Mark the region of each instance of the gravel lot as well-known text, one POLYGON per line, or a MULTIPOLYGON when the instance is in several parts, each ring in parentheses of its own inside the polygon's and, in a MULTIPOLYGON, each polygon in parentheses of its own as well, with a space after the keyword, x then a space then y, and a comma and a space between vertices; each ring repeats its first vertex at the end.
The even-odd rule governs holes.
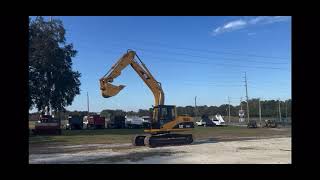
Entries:
POLYGON ((110 145, 104 144, 95 144, 71 146, 63 146, 47 147, 48 150, 53 149, 56 151, 38 153, 34 154, 30 153, 29 158, 29 164, 107 164, 111 163, 128 164, 286 164, 291 163, 291 137, 274 137, 272 138, 265 138, 250 140, 241 140, 219 141, 211 139, 201 140, 195 141, 192 145, 182 146, 174 146, 154 148, 140 147, 132 147, 131 144, 114 144, 110 145))

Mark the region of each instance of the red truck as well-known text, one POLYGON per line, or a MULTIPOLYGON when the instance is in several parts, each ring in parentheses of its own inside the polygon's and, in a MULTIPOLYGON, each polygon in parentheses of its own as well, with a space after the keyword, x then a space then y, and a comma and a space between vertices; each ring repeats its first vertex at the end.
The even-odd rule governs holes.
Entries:
POLYGON ((105 117, 101 117, 100 115, 91 115, 93 116, 89 116, 88 121, 87 128, 90 129, 104 129, 105 127, 105 117))

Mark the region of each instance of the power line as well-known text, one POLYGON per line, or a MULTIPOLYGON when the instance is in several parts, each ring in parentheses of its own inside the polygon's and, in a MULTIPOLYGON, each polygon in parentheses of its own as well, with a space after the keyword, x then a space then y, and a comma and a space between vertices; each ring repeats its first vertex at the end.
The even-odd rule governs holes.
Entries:
MULTIPOLYGON (((172 54, 185 56, 201 58, 206 59, 212 60, 213 59, 217 59, 233 61, 237 61, 238 62, 243 60, 241 59, 228 58, 220 57, 214 57, 216 58, 205 56, 200 56, 192 54, 180 53, 168 51, 163 51, 167 54, 172 54)), ((245 60, 249 62, 251 61, 256 63, 260 63, 275 64, 290 64, 287 62, 276 62, 264 61, 260 61, 247 59, 245 60)), ((141 51, 144 51, 144 53, 157 53, 162 54, 158 51, 153 49, 143 48, 137 48, 137 47, 133 49, 137 49, 141 51)), ((122 48, 122 45, 115 45, 119 47, 121 46, 122 48)))
MULTIPOLYGON (((208 58, 208 56, 202 56, 194 55, 183 53, 169 52, 167 51, 168 54, 173 54, 187 56, 201 58, 206 59, 210 59, 211 60, 215 58, 216 59, 226 60, 233 61, 238 61, 236 62, 243 60, 241 59, 228 58, 220 57, 210 57, 208 58)), ((280 62, 272 62, 262 61, 258 61, 254 60, 246 59, 246 61, 251 62, 249 61, 259 63, 276 64, 288 64, 290 63, 280 62)), ((146 53, 150 53, 150 49, 147 51, 149 52, 147 52, 145 48, 144 49, 144 50, 140 48, 140 50, 146 51, 146 53)))
POLYGON ((156 44, 158 47, 160 43, 161 45, 160 46, 164 48, 176 49, 180 49, 194 51, 210 53, 219 54, 225 54, 236 55, 250 57, 270 58, 273 59, 287 59, 289 58, 279 57, 274 57, 262 55, 250 54, 246 54, 230 52, 223 51, 211 50, 197 49, 182 47, 175 46, 169 45, 170 46, 172 47, 168 47, 168 45, 169 44, 164 43, 154 42, 148 42, 140 40, 138 40, 126 39, 126 41, 138 43, 143 44, 142 42, 149 44, 148 46, 150 46, 150 44, 156 44))
MULTIPOLYGON (((266 69, 283 70, 288 70, 285 68, 272 67, 256 66, 246 66, 230 64, 219 63, 215 63, 212 65, 219 66, 228 66, 230 68, 235 68, 239 67, 248 68, 261 69, 268 70, 266 69)), ((202 64, 207 65, 212 63, 207 62, 203 62, 183 60, 173 61, 170 62, 161 60, 162 59, 155 59, 153 58, 154 63, 156 61, 163 63, 183 63, 181 64, 186 63, 195 64, 199 65, 202 64)), ((161 57, 156 57, 159 58, 161 57)))
MULTIPOLYGON (((211 84, 213 85, 220 86, 220 84, 211 84)), ((228 84, 229 85, 230 87, 230 84, 228 84)), ((234 85, 237 86, 239 85, 234 85)), ((257 86, 252 86, 255 87, 257 86)), ((197 81, 198 83, 198 80, 197 81)), ((225 82, 225 81, 224 80, 224 82, 225 82)), ((224 86, 224 85, 223 84, 223 86, 224 86)), ((233 85, 231 85, 231 86, 232 86, 233 85)), ((250 86, 251 88, 251 85, 250 86)))
POLYGON ((182 83, 178 83, 180 84, 191 85, 195 87, 198 86, 209 86, 224 87, 240 87, 243 85, 226 85, 212 84, 204 84, 190 83, 180 82, 182 83))

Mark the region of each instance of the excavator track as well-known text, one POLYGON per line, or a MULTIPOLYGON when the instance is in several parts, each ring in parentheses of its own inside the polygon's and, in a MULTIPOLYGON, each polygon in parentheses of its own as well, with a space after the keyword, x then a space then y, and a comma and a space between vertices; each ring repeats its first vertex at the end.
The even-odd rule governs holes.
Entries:
POLYGON ((148 135, 144 138, 144 145, 152 148, 155 147, 165 146, 172 145, 183 145, 190 144, 194 141, 193 140, 192 134, 172 134, 168 133, 166 134, 148 135))
POLYGON ((132 142, 133 146, 144 146, 145 144, 144 145, 144 140, 147 135, 137 135, 133 137, 132 142))

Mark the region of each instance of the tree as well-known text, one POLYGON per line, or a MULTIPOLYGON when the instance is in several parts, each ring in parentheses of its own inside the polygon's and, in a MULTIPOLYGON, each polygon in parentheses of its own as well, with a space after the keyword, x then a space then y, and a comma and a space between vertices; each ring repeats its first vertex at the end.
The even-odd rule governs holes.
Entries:
POLYGON ((149 110, 151 109, 147 110, 139 109, 138 111, 138 115, 141 116, 152 116, 152 111, 149 110))
POLYGON ((102 110, 100 113, 100 116, 107 117, 105 118, 110 118, 116 116, 125 116, 126 114, 126 112, 121 110, 114 110, 104 109, 106 110, 102 110))
POLYGON ((72 58, 76 56, 77 51, 73 49, 73 44, 67 44, 65 37, 65 30, 61 21, 56 19, 49 21, 45 21, 42 17, 38 17, 29 23, 29 98, 29 109, 36 107, 39 111, 43 111, 46 107, 51 108, 56 111, 65 110, 65 106, 71 105, 76 95, 80 94, 80 81, 79 79, 81 75, 78 71, 72 71, 72 58))

